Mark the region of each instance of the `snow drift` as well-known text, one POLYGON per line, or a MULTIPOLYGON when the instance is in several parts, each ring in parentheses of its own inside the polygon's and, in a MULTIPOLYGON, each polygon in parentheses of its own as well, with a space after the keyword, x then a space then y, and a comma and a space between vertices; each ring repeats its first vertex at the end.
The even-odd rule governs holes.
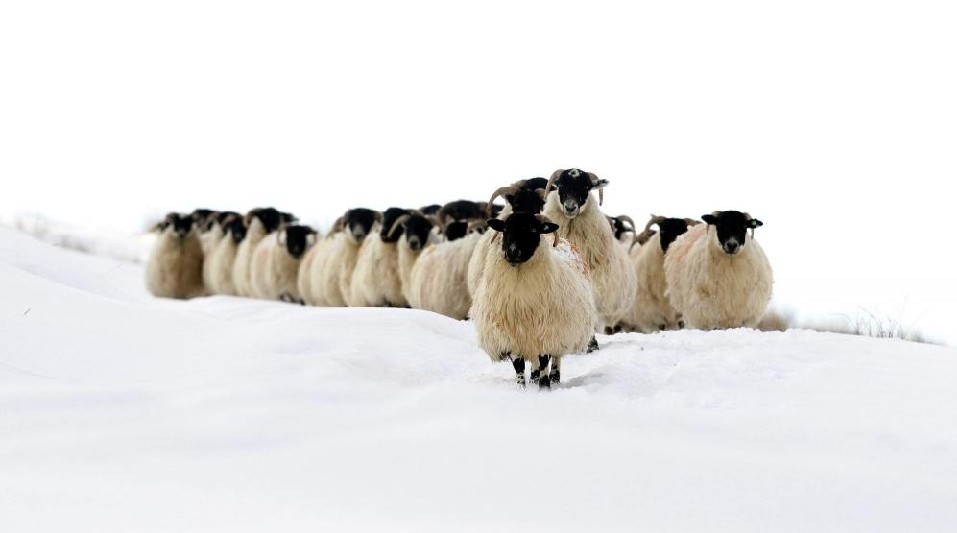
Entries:
POLYGON ((390 309, 321 309, 227 297, 204 298, 183 302, 154 299, 144 290, 142 266, 56 248, 10 231, 0 230, 0 513, 5 531, 123 531, 384 530, 398 531, 629 530, 953 530, 957 525, 957 386, 957 349, 909 343, 802 331, 763 333, 745 330, 600 337, 601 352, 565 359, 563 386, 550 392, 516 391, 508 365, 492 365, 476 345, 472 325, 421 311, 390 309))

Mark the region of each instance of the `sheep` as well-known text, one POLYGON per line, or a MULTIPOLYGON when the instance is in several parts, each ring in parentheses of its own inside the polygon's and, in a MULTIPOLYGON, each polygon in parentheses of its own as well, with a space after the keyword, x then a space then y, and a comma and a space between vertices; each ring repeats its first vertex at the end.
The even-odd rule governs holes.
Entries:
POLYGON ((435 243, 439 238, 432 232, 435 225, 433 218, 425 215, 418 211, 414 211, 396 220, 391 231, 402 231, 397 243, 398 257, 398 271, 403 297, 407 303, 410 301, 409 296, 412 286, 412 271, 423 250, 435 243))
POLYGON ((657 225, 661 232, 655 232, 645 244, 633 247, 630 254, 638 280, 634 302, 630 316, 624 320, 626 329, 647 333, 663 330, 681 329, 684 324, 679 313, 674 308, 666 295, 666 285, 664 269, 664 263, 667 252, 674 240, 687 232, 689 227, 701 224, 697 220, 686 218, 668 218, 652 215, 643 232, 635 237, 636 244, 640 235, 650 233, 652 225, 657 225))
POLYGON ((607 218, 611 226, 615 240, 623 246, 627 250, 631 250, 635 241, 634 236, 639 235, 636 230, 636 225, 629 215, 620 215, 616 217, 607 216, 607 218), (633 237, 628 237, 629 232, 633 237))
POLYGON ((366 238, 361 247, 352 276, 350 291, 346 299, 349 307, 407 307, 408 303, 403 295, 398 262, 398 248, 397 244, 403 233, 402 227, 395 224, 399 218, 410 213, 405 209, 393 207, 383 212, 383 222, 380 232, 366 238))
POLYGON ((312 305, 328 307, 343 307, 347 304, 345 295, 349 294, 352 274, 358 257, 359 248, 364 240, 372 231, 374 225, 382 222, 382 214, 373 210, 362 208, 348 210, 336 223, 330 233, 323 241, 315 259, 311 264, 308 276, 310 283, 307 293, 312 305))
POLYGON ((543 215, 515 212, 503 219, 488 220, 490 228, 501 235, 501 248, 485 255, 485 274, 481 279, 470 314, 475 323, 479 344, 493 361, 511 360, 516 373, 516 382, 524 388, 526 361, 532 364, 530 379, 545 388, 561 381, 560 364, 562 356, 582 352, 593 338, 594 324, 598 319, 591 286, 582 260, 564 240, 561 248, 556 248, 558 226, 543 215), (555 234, 554 239, 546 238, 550 234, 555 234))
POLYGON ((228 295, 234 296, 238 295, 233 279, 233 269, 240 244, 246 237, 246 228, 243 217, 236 214, 223 219, 225 235, 217 244, 206 258, 204 262, 203 277, 207 292, 211 294, 228 295))
POLYGON ((464 237, 470 224, 474 222, 487 219, 489 215, 489 204, 464 200, 457 200, 444 205, 435 215, 439 228, 447 241, 452 241, 464 237))
MULTIPOLYGON (((595 294, 599 320, 595 326, 598 333, 615 327, 631 312, 637 278, 626 249, 616 243, 609 223, 598 207, 603 203, 603 189, 608 185, 608 181, 577 169, 559 169, 553 173, 546 188, 549 192, 543 214, 560 225, 559 234, 578 250, 586 264, 595 294), (596 188, 599 194, 598 206, 590 193, 596 188), (556 190, 551 189, 552 185, 556 185, 556 190)), ((598 349, 597 340, 593 340, 588 350, 598 349)))
POLYGON ((300 263, 304 255, 317 240, 317 232, 308 226, 289 225, 276 232, 276 238, 265 238, 258 244, 254 253, 251 268, 252 283, 254 295, 261 299, 273 300, 277 299, 289 303, 300 303, 298 280, 300 263))
POLYGON ((256 208, 247 213, 244 221, 247 228, 246 236, 239 246, 233 268, 233 283, 238 295, 250 297, 254 296, 251 277, 251 265, 253 252, 258 244, 267 234, 275 232, 284 224, 290 223, 295 219, 291 214, 280 212, 273 208, 256 208))
MULTIPOLYGON (((479 231, 473 231, 464 237, 440 243, 426 249, 422 252, 412 268, 410 285, 406 292, 409 304, 414 308, 428 310, 460 320, 467 318, 471 301, 467 285, 468 266, 477 242, 483 237, 479 231)), ((482 221, 472 222, 467 230, 475 228, 482 221)))
POLYGON ((666 295, 676 310, 681 313, 687 327, 706 330, 742 327, 755 327, 769 304, 772 291, 773 273, 769 262, 762 248, 754 239, 754 230, 764 224, 746 213, 735 211, 717 211, 702 217, 706 224, 695 226, 672 243, 664 261, 665 280, 667 285, 666 295))
MULTIPOLYGON (((544 206, 545 190, 548 180, 544 178, 539 177, 526 180, 521 180, 510 186, 498 188, 493 194, 487 205, 494 205, 494 201, 500 196, 506 199, 506 204, 501 212, 495 218, 504 219, 513 212, 523 212, 535 214, 539 214, 544 206)), ((474 296, 484 270, 485 256, 490 250, 497 233, 489 231, 479 240, 468 264, 467 287, 470 298, 474 296)))
POLYGON ((207 295, 216 294, 212 287, 216 272, 213 266, 217 266, 213 260, 215 253, 223 239, 227 239, 229 236, 228 226, 234 220, 242 217, 238 213, 226 211, 224 212, 218 212, 208 218, 200 234, 200 238, 204 256, 203 277, 205 287, 207 295))
POLYGON ((147 288, 154 296, 168 298, 187 299, 204 295, 203 278, 203 256, 201 244, 195 230, 192 217, 170 212, 159 226, 161 232, 154 245, 145 270, 147 288))

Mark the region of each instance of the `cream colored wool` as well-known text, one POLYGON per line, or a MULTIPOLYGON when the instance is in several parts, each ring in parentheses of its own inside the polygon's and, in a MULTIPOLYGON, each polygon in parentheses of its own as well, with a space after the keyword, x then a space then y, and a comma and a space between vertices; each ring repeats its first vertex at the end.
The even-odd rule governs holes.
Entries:
POLYGON ((206 289, 210 294, 229 295, 238 295, 233 279, 234 266, 239 246, 230 235, 228 235, 220 240, 209 256, 204 262, 203 272, 206 289))
POLYGON ((428 243, 418 251, 411 250, 407 240, 407 236, 404 233, 400 238, 397 245, 398 251, 398 271, 402 289, 402 293, 408 305, 412 306, 411 301, 410 294, 412 287, 412 272, 417 261, 423 252, 429 249, 440 240, 435 234, 430 235, 428 243))
POLYGON ((367 236, 361 247, 353 273, 348 301, 349 307, 406 307, 408 304, 402 290, 402 284, 399 272, 399 260, 398 241, 389 243, 383 241, 379 233, 367 236))
POLYGON ((732 256, 722 250, 715 231, 710 225, 702 224, 689 228, 688 232, 676 239, 665 256, 664 267, 667 286, 666 294, 677 311, 681 313, 686 327, 706 330, 742 327, 754 327, 760 320, 769 303, 772 291, 773 273, 769 262, 759 244, 748 233, 740 252, 732 256))
POLYGON ((665 329, 671 330, 679 329, 680 316, 671 304, 666 294, 666 284, 664 268, 665 255, 660 246, 660 234, 655 234, 646 244, 632 248, 630 256, 633 262, 637 278, 635 298, 631 314, 624 322, 628 328, 645 333, 650 333, 665 329))
POLYGON ((299 270, 298 287, 300 297, 306 305, 314 306, 318 305, 317 294, 320 289, 318 284, 320 283, 319 274, 320 263, 324 262, 323 256, 327 255, 329 247, 335 234, 329 234, 324 237, 319 237, 316 243, 307 252, 300 264, 299 270))
MULTIPOLYGON (((470 258, 467 270, 467 289, 470 298, 473 298, 483 275, 485 266, 486 257, 492 247, 493 240, 499 242, 495 237, 498 233, 490 230, 483 235, 481 237, 475 245, 475 249, 470 258)), ((501 215, 497 218, 503 219, 509 215, 501 215)), ((507 205, 505 209, 510 209, 507 205)))
POLYGON ((460 320, 467 318, 471 300, 467 287, 468 269, 469 261, 482 235, 473 233, 454 241, 445 242, 426 248, 420 255, 411 271, 410 288, 406 292, 409 303, 414 308, 428 310, 460 320))
POLYGON ((549 194, 542 214, 560 226, 558 231, 560 236, 568 240, 580 253, 588 271, 595 295, 595 300, 598 310, 598 322, 595 326, 597 332, 602 332, 604 328, 617 325, 631 313, 636 289, 637 280, 634 268, 625 248, 618 244, 605 215, 601 212, 593 195, 589 194, 587 201, 581 206, 579 214, 574 218, 568 219, 560 205, 558 192, 554 191, 549 194))
POLYGON ((537 367, 539 355, 553 356, 553 369, 559 367, 562 355, 584 352, 593 334, 593 325, 597 319, 592 289, 581 260, 566 243, 561 251, 552 247, 553 235, 544 235, 531 260, 514 267, 505 260, 503 254, 493 250, 485 256, 484 274, 481 278, 470 313, 475 323, 479 344, 493 361, 522 357, 537 367))
POLYGON ((286 247, 280 244, 278 239, 279 233, 274 233, 260 242, 254 253, 251 271, 255 297, 267 300, 279 300, 285 298, 296 303, 300 298, 298 281, 300 266, 302 259, 297 259, 290 255, 286 247))
POLYGON ((168 298, 187 299, 204 295, 203 274, 203 255, 202 246, 198 236, 193 229, 182 239, 177 236, 171 224, 157 238, 146 267, 146 284, 148 289, 154 296, 168 298))
POLYGON ((223 228, 218 222, 214 222, 213 227, 200 235, 200 240, 204 258, 203 269, 203 279, 205 294, 210 295, 217 294, 214 288, 215 280, 219 274, 216 269, 217 265, 213 260, 215 253, 223 239, 228 236, 223 228))
POLYGON ((317 257, 312 263, 309 271, 310 285, 309 295, 312 299, 311 305, 326 307, 345 307, 347 303, 344 296, 343 288, 348 289, 348 281, 344 285, 343 280, 350 276, 354 268, 361 243, 356 242, 348 232, 337 232, 326 237, 323 241, 317 257))
POLYGON ((266 235, 265 229, 258 217, 251 217, 251 221, 249 224, 246 235, 239 245, 233 267, 233 283, 237 296, 254 297, 251 276, 251 268, 253 253, 256 247, 259 243, 266 235))

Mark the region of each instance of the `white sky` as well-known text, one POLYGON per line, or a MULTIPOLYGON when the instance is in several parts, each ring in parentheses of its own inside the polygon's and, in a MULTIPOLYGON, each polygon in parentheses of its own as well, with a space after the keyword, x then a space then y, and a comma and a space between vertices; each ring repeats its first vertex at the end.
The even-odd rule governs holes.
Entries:
POLYGON ((957 174, 957 8, 953 2, 648 2, 366 2, 31 2, 0 3, 0 172, 4 185, 0 213, 37 211, 61 220, 122 231, 140 230, 149 216, 201 206, 238 209, 268 204, 296 212, 306 221, 329 222, 347 207, 415 206, 463 197, 483 199, 497 186, 574 165, 610 179, 605 208, 644 220, 649 212, 692 217, 717 209, 745 209, 767 224, 758 233, 777 271, 777 296, 801 309, 898 306, 908 322, 949 338, 957 297, 953 237, 945 234, 955 197, 949 186, 957 174))

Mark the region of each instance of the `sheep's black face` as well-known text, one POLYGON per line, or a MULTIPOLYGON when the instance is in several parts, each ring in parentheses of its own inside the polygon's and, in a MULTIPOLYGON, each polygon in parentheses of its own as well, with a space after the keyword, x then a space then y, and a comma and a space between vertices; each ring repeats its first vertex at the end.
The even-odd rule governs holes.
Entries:
POLYGON ((275 209, 270 207, 268 208, 258 208, 251 211, 252 216, 259 219, 266 233, 271 233, 276 231, 281 225, 283 218, 281 213, 275 209))
POLYGON ((420 251, 429 241, 429 237, 433 228, 433 224, 431 220, 418 214, 413 214, 403 225, 404 231, 406 235, 406 239, 410 249, 415 252, 420 251))
POLYGON ((502 247, 505 259, 513 266, 517 266, 530 260, 534 255, 541 242, 541 236, 555 232, 558 228, 557 224, 541 221, 536 215, 528 213, 514 213, 505 220, 495 219, 488 220, 489 227, 493 230, 502 233, 502 247))
MULTIPOLYGON (((513 212, 521 212, 538 214, 542 211, 545 201, 536 189, 524 188, 519 188, 515 194, 506 194, 505 199, 512 208, 513 212)), ((547 182, 537 188, 543 190, 547 184, 547 182)))
POLYGON ((418 210, 423 214, 428 215, 436 215, 442 206, 438 204, 432 204, 430 205, 424 206, 418 210))
POLYGON ((189 215, 197 227, 202 228, 206 228, 208 221, 218 214, 214 211, 209 209, 197 208, 189 215))
POLYGON ((396 242, 401 236, 403 232, 403 229, 401 225, 395 228, 395 230, 390 236, 390 232, 393 228, 397 219, 403 215, 408 214, 408 210, 400 208, 393 207, 387 209, 383 214, 383 224, 380 232, 380 236, 383 242, 390 243, 396 242))
POLYGON ((579 215, 586 204, 592 189, 603 187, 608 184, 607 180, 598 179, 578 169, 569 169, 563 171, 555 182, 558 192, 560 204, 566 217, 573 218, 579 215))
POLYGON ((681 235, 685 234, 688 229, 688 223, 686 219, 671 218, 667 218, 658 223, 660 231, 660 245, 663 253, 666 253, 670 245, 681 235))
POLYGON ((614 236, 616 240, 620 240, 625 233, 629 233, 633 231, 624 221, 616 217, 608 217, 614 236))
POLYGON ((311 243, 310 236, 315 235, 315 231, 307 226, 293 225, 285 228, 285 246, 290 256, 296 259, 300 259, 308 249, 311 243))
POLYGON ((234 242, 234 243, 238 244, 246 237, 247 229, 243 222, 242 218, 235 218, 228 222, 226 228, 234 242))
POLYGON ((166 227, 171 228, 173 233, 179 238, 183 238, 189 234, 192 229, 194 222, 192 215, 183 215, 176 213, 169 213, 166 218, 166 227))
POLYGON ((444 233, 444 235, 447 241, 453 241, 464 237, 467 233, 469 223, 466 221, 457 221, 447 224, 444 233))
POLYGON ((364 208, 358 208, 347 211, 345 218, 345 225, 355 242, 362 242, 366 236, 370 234, 379 214, 372 210, 364 208))
POLYGON ((701 218, 708 224, 716 227, 718 242, 724 252, 730 255, 735 255, 744 247, 748 230, 763 226, 762 222, 745 213, 737 211, 721 211, 706 215, 701 218))
POLYGON ((482 204, 467 200, 459 200, 448 203, 441 208, 441 211, 448 220, 453 221, 461 221, 473 219, 480 219, 486 216, 484 208, 484 204, 482 204))

